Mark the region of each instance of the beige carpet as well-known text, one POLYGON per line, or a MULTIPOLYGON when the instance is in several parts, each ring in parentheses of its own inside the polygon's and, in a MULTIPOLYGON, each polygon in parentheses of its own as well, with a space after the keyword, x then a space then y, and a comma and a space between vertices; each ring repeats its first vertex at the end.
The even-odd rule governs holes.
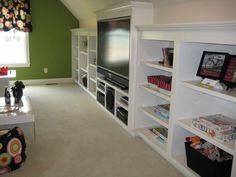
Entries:
POLYGON ((94 99, 76 85, 59 85, 27 86, 23 94, 30 96, 36 116, 37 138, 35 142, 30 141, 27 151, 27 160, 24 166, 20 170, 3 175, 6 177, 182 177, 183 175, 179 172, 165 160, 150 148, 140 139, 132 136, 107 115, 95 101, 94 99))

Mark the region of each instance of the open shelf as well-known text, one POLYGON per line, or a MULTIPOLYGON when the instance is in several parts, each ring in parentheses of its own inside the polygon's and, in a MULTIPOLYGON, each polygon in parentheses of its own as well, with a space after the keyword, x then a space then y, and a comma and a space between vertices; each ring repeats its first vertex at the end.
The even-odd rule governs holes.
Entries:
POLYGON ((90 49, 90 52, 92 52, 96 53, 96 50, 94 49, 90 49))
MULTIPOLYGON (((136 26, 139 36, 138 41, 136 69, 135 77, 136 87, 141 89, 135 89, 135 103, 134 124, 137 129, 144 127, 153 127, 157 124, 168 128, 168 132, 167 153, 163 153, 159 146, 151 143, 144 131, 138 131, 138 135, 142 137, 151 147, 158 147, 157 151, 166 159, 168 160, 186 176, 191 177, 198 177, 200 176, 187 166, 185 148, 185 137, 198 136, 226 152, 234 156, 236 155, 236 141, 222 142, 216 139, 192 126, 192 119, 202 116, 220 114, 236 119, 236 88, 226 91, 225 86, 223 90, 218 90, 205 87, 201 84, 200 78, 197 74, 202 57, 204 51, 220 52, 232 55, 236 55, 236 22, 230 22, 228 23, 196 24, 162 25, 150 25, 136 26), (159 75, 172 76, 171 87, 171 92, 166 92, 155 88, 155 84, 147 83, 147 76, 157 76, 159 75), (170 104, 169 114, 170 114, 169 122, 164 122, 156 116, 151 105, 170 104), (160 61, 163 61, 165 48, 174 48, 173 63, 173 67, 167 67, 160 64, 160 61)), ((231 177, 235 177, 236 173, 235 156, 234 158, 231 173, 231 177)), ((150 82, 155 82, 155 79, 148 78, 150 82)))
POLYGON ((80 51, 80 53, 84 55, 88 55, 88 52, 86 51, 80 51))
POLYGON ((217 141, 219 140, 214 139, 202 131, 197 129, 193 127, 192 126, 192 119, 184 119, 186 120, 181 120, 177 121, 177 122, 179 126, 200 137, 211 143, 225 151, 232 155, 234 155, 235 147, 235 141, 223 142, 217 141))
POLYGON ((98 86, 97 88, 97 92, 98 91, 104 94, 105 94, 105 91, 101 90, 98 86))
POLYGON ((144 65, 158 69, 172 73, 173 70, 172 67, 168 66, 170 67, 166 66, 162 65, 164 64, 159 64, 159 62, 157 61, 142 61, 140 62, 144 65))
POLYGON ((73 80, 77 80, 76 84, 77 83, 80 86, 86 91, 94 98, 96 99, 96 47, 97 43, 96 42, 96 29, 82 28, 78 28, 80 29, 71 29, 72 35, 72 76, 73 80), (81 78, 85 73, 87 75, 86 80, 81 78), (86 83, 87 87, 84 87, 86 83))
POLYGON ((156 106, 150 106, 148 107, 141 107, 140 110, 146 115, 150 118, 157 122, 159 124, 163 126, 168 129, 169 127, 169 120, 164 120, 161 118, 156 114, 155 115, 154 108, 156 106))
POLYGON ((108 115, 110 115, 112 119, 116 121, 119 125, 127 131, 129 132, 128 126, 117 117, 107 110, 104 106, 105 105, 103 105, 99 103, 99 104, 103 109, 104 111, 108 113, 108 115))
POLYGON ((95 83, 96 83, 96 80, 93 78, 89 78, 90 80, 91 81, 95 83))
POLYGON ((171 100, 171 97, 168 95, 161 93, 158 89, 154 89, 150 87, 150 86, 146 84, 147 85, 141 85, 140 87, 146 91, 150 93, 166 100, 169 101, 171 100))
POLYGON ((128 105, 125 105, 127 104, 120 102, 122 101, 117 100, 116 103, 117 104, 121 107, 127 110, 128 112, 128 105))
POLYGON ((87 73, 87 69, 81 67, 80 69, 84 72, 87 73))
POLYGON ((98 67, 94 64, 89 64, 90 66, 96 69, 98 67))
POLYGON ((114 84, 99 77, 97 77, 97 81, 98 79, 99 81, 104 83, 108 86, 115 88, 117 89, 115 90, 119 90, 120 93, 126 96, 128 96, 129 95, 128 90, 123 90, 118 87, 114 84))
POLYGON ((157 140, 155 140, 155 136, 150 133, 152 132, 149 132, 148 128, 140 128, 142 129, 137 129, 136 132, 144 141, 145 142, 149 145, 156 151, 164 156, 166 156, 167 150, 167 144, 163 144, 161 143, 157 140))
POLYGON ((78 79, 73 79, 73 80, 76 84, 80 84, 79 83, 78 79))
POLYGON ((195 80, 191 81, 186 81, 182 82, 182 85, 189 88, 206 94, 220 98, 231 102, 236 103, 236 90, 228 90, 230 91, 222 90, 214 90, 204 87, 199 83, 202 81, 198 80, 195 80))

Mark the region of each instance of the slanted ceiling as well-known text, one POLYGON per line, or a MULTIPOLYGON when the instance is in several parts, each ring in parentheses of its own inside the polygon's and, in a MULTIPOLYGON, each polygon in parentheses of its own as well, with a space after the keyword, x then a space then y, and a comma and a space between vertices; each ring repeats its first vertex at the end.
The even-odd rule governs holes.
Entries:
POLYGON ((61 0, 61 1, 71 12, 79 21, 80 23, 80 27, 95 27, 96 25, 96 16, 94 12, 98 10, 103 9, 111 5, 124 2, 128 0, 61 0))
MULTIPOLYGON (((154 12, 154 23, 192 23, 197 22, 220 21, 232 21, 232 20, 236 21, 236 9, 235 11, 236 4, 236 0, 227 0, 221 1, 223 0, 131 0, 134 1, 153 2, 154 12)), ((130 0, 60 0, 80 22, 80 27, 96 27, 96 16, 94 12, 98 10, 106 8, 112 5, 127 2, 130 0)))
POLYGON ((135 1, 148 2, 152 2, 154 7, 156 7, 164 5, 173 4, 192 1, 197 1, 195 0, 61 0, 61 1, 80 22, 80 27, 95 27, 96 25, 96 16, 94 12, 108 7, 115 4, 126 3, 124 2, 135 1))

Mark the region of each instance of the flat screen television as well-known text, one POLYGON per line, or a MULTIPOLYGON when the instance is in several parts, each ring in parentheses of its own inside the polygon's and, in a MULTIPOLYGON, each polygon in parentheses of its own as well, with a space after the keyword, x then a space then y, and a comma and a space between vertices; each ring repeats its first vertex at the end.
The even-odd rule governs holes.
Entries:
POLYGON ((128 89, 129 81, 129 69, 130 47, 130 17, 123 17, 121 18, 117 18, 98 21, 97 27, 98 31, 97 36, 98 36, 97 61, 97 71, 101 74, 108 80, 119 86, 123 89, 128 89))

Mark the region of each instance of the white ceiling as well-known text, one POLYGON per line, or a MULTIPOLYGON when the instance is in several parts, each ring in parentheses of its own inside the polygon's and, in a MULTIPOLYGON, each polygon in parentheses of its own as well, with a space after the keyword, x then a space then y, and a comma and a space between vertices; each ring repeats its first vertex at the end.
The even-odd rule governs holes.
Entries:
MULTIPOLYGON (((70 11, 80 22, 80 27, 95 27, 96 25, 96 16, 94 12, 98 10, 106 8, 112 5, 126 2, 131 0, 62 0, 61 1, 70 11)), ((195 0, 132 0, 133 1, 139 1, 148 2, 152 2, 154 6, 154 8, 158 6, 162 6, 179 3, 193 1, 197 1, 195 0)))
MULTIPOLYGON (((61 0, 61 1, 80 22, 80 27, 95 27, 96 25, 96 16, 94 12, 98 10, 106 8, 112 5, 129 1, 131 0, 61 0)), ((160 7, 173 5, 191 2, 198 1, 200 0, 133 0, 131 1, 135 1, 152 2, 154 7, 154 12, 156 7, 160 7)))
MULTIPOLYGON (((179 23, 194 22, 215 21, 219 21, 236 20, 236 12, 235 10, 236 0, 223 0, 225 1, 219 0, 131 0, 134 1, 139 1, 152 2, 154 9, 154 23, 179 23)), ((60 0, 79 21, 80 23, 80 27, 96 27, 96 16, 94 12, 98 10, 106 8, 112 5, 122 3, 130 0, 60 0)))
POLYGON ((60 0, 80 22, 80 27, 94 27, 96 24, 96 16, 94 12, 98 10, 103 9, 109 6, 114 4, 124 2, 128 0, 60 0))

